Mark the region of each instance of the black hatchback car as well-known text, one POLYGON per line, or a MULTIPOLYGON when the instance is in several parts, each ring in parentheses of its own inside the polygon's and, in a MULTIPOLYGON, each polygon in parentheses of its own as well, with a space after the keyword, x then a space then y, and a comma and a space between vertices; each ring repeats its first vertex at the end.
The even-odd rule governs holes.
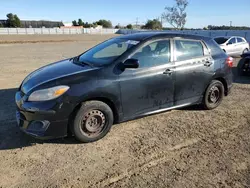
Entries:
POLYGON ((213 39, 207 37, 177 34, 168 34, 159 32, 151 33, 146 32, 136 34, 120 36, 106 41, 76 57, 60 61, 43 67, 33 72, 24 79, 15 97, 17 108, 16 115, 19 127, 27 134, 40 138, 52 138, 63 137, 71 132, 80 142, 92 142, 102 138, 108 133, 112 125, 139 117, 161 112, 168 110, 196 104, 203 104, 205 109, 213 109, 219 106, 224 96, 228 94, 232 85, 232 70, 233 60, 225 54, 213 39))

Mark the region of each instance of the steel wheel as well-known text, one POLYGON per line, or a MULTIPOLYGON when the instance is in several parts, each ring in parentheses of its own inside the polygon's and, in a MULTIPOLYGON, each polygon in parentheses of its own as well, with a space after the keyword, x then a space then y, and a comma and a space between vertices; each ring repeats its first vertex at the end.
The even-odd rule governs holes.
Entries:
POLYGON ((217 108, 221 103, 223 99, 225 91, 223 84, 218 80, 213 80, 208 87, 204 95, 203 104, 205 109, 210 110, 217 108))
POLYGON ((85 113, 81 123, 81 128, 82 134, 83 134, 88 137, 93 138, 101 134, 105 125, 106 121, 105 116, 100 110, 91 110, 86 113, 85 113))
POLYGON ((209 103, 214 104, 215 104, 219 101, 221 94, 220 95, 220 90, 217 86, 213 86, 210 90, 209 92, 208 99, 209 103))

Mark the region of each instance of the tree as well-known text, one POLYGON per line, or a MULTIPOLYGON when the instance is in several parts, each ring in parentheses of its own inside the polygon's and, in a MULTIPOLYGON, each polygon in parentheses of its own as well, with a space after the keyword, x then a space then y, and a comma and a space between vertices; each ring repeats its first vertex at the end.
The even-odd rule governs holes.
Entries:
POLYGON ((166 21, 176 29, 183 29, 186 23, 186 19, 187 15, 185 11, 185 10, 188 5, 188 1, 186 0, 175 0, 177 4, 172 7, 165 7, 165 11, 162 15, 163 20, 165 20, 166 21))
POLYGON ((132 24, 129 24, 125 27, 128 29, 133 29, 133 28, 132 24))
POLYGON ((101 25, 105 28, 112 28, 112 22, 110 20, 106 20, 102 19, 104 20, 100 20, 96 22, 97 25, 101 25))
POLYGON ((21 22, 17 15, 15 14, 10 13, 6 15, 7 17, 7 27, 21 27, 21 22))
POLYGON ((3 26, 2 22, 1 24, 0 22, 0 28, 4 27, 3 26))
POLYGON ((77 21, 75 20, 72 21, 73 26, 77 26, 77 21))
POLYGON ((116 25, 115 28, 116 29, 120 29, 120 25, 116 25))
POLYGON ((78 24, 79 26, 83 26, 84 24, 82 20, 83 19, 78 19, 78 24))
POLYGON ((14 26, 17 27, 21 27, 21 22, 17 15, 15 13, 14 18, 14 26))
POLYGON ((93 24, 87 22, 83 24, 84 28, 89 28, 93 26, 93 24))
POLYGON ((156 19, 152 20, 148 20, 146 24, 141 28, 145 29, 149 29, 156 30, 162 29, 162 25, 160 21, 156 19))

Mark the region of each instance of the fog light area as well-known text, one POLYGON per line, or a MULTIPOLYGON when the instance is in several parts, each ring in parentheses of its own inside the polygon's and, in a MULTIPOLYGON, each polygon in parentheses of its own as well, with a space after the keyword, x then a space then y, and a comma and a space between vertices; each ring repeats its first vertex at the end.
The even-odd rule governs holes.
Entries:
POLYGON ((32 121, 29 126, 28 129, 28 130, 33 131, 43 131, 47 130, 48 126, 49 128, 50 122, 46 120, 42 120, 44 121, 32 121))

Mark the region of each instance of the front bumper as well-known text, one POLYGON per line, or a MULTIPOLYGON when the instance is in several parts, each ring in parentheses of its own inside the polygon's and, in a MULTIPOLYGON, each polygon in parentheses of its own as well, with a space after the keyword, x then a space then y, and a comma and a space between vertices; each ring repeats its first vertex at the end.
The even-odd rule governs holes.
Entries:
POLYGON ((67 136, 68 120, 69 115, 72 111, 72 106, 68 103, 63 103, 63 99, 59 99, 51 101, 37 102, 28 102, 22 92, 18 91, 16 94, 15 99, 17 107, 16 114, 17 123, 20 129, 27 134, 40 139, 51 139, 56 138, 63 137, 67 136))

